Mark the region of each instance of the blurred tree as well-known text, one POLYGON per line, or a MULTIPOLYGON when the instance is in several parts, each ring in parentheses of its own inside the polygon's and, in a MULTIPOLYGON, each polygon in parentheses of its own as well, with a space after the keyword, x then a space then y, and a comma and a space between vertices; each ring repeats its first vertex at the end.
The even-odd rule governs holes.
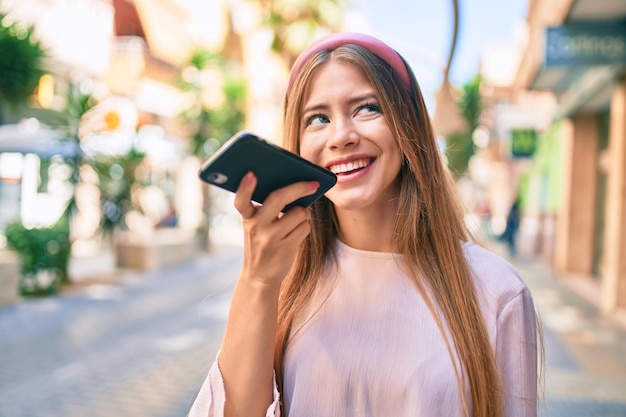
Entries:
MULTIPOLYGON (((81 126, 85 121, 86 115, 100 103, 90 91, 83 91, 77 83, 69 82, 66 87, 64 105, 60 110, 44 109, 34 109, 32 113, 38 117, 44 123, 64 133, 65 139, 74 143, 77 150, 73 157, 65 160, 72 170, 70 180, 74 189, 81 183, 81 167, 90 166, 96 173, 99 181, 98 185, 101 195, 101 207, 103 214, 101 222, 101 230, 105 236, 109 236, 115 228, 126 228, 125 216, 134 206, 131 202, 130 190, 139 182, 135 175, 136 169, 141 163, 146 155, 133 149, 125 154, 112 156, 96 155, 89 157, 84 154, 80 146, 81 139, 85 134, 81 126)), ((71 225, 72 219, 76 213, 76 204, 75 195, 72 195, 62 216, 60 222, 71 225)), ((109 126, 108 120, 90 120, 97 125, 94 133, 105 134, 117 128, 116 124, 109 126)), ((105 119, 112 116, 119 123, 120 116, 112 110, 104 114, 88 117, 92 119, 105 119)))
POLYGON ((35 39, 33 26, 25 26, 13 21, 5 14, 0 12, 0 58, 0 95, 0 110, 4 107, 11 109, 21 108, 26 102, 38 85, 40 78, 45 72, 43 63, 46 56, 46 52, 40 42, 35 39))
POLYGON ((182 120, 191 128, 191 153, 202 159, 207 158, 222 144, 236 132, 243 127, 246 90, 246 83, 242 71, 237 64, 227 61, 219 53, 203 49, 197 49, 191 56, 187 67, 183 69, 181 76, 181 85, 182 89, 191 93, 193 98, 191 106, 180 115, 182 120))
POLYGON ((139 205, 134 203, 133 192, 140 182, 137 176, 137 170, 146 155, 133 148, 127 154, 114 156, 100 157, 94 160, 92 166, 96 171, 98 178, 102 216, 100 226, 105 237, 111 239, 115 230, 127 228, 127 214, 133 210, 140 211, 139 205))
MULTIPOLYGON (((78 180, 78 171, 81 156, 77 133, 80 117, 90 105, 90 97, 77 94, 77 89, 69 88, 65 108, 59 111, 37 108, 27 108, 28 100, 36 90, 42 76, 47 72, 44 65, 48 55, 41 43, 36 39, 34 26, 21 24, 5 13, 0 12, 0 81, 0 124, 3 110, 17 111, 24 116, 35 116, 43 123, 64 132, 67 141, 74 142, 77 152, 65 161, 73 169, 70 179, 75 187, 78 180)), ((7 239, 12 241, 11 247, 20 253, 22 273, 24 280, 20 283, 23 294, 41 295, 55 292, 59 286, 69 282, 67 264, 71 250, 70 227, 72 214, 75 210, 75 200, 72 196, 63 214, 55 224, 47 228, 26 229, 19 221, 6 228, 7 239), (57 278, 42 286, 31 280, 33 276, 52 267, 58 271, 57 278), (58 235, 62 238, 52 238, 58 235)))
MULTIPOLYGON (((193 52, 186 67, 181 74, 181 85, 183 89, 192 93, 194 97, 192 105, 181 114, 181 119, 191 127, 191 153, 202 159, 206 158, 245 124, 245 103, 247 88, 243 72, 238 61, 242 58, 228 59, 228 52, 235 47, 232 31, 229 38, 231 45, 223 51, 218 52, 199 48, 193 52)), ((258 4, 262 14, 261 26, 270 28, 273 34, 272 47, 286 62, 290 66, 302 49, 308 45, 321 27, 336 31, 341 27, 343 16, 342 8, 352 0, 253 0, 258 4)))
MULTIPOLYGON (((77 209, 76 202, 76 189, 84 180, 81 175, 81 170, 86 167, 93 169, 97 175, 100 194, 100 207, 102 211, 100 230, 105 238, 112 236, 114 229, 126 229, 126 215, 132 210, 138 209, 132 200, 132 192, 140 182, 135 174, 145 155, 133 149, 125 154, 112 156, 96 155, 88 156, 82 150, 80 142, 85 134, 82 129, 87 114, 100 103, 90 91, 85 91, 80 84, 69 82, 65 85, 64 104, 60 109, 31 109, 30 114, 36 117, 43 123, 63 133, 65 140, 75 144, 76 151, 71 157, 67 157, 63 160, 71 169, 70 181, 74 191, 61 217, 50 229, 57 231, 64 230, 68 238, 58 240, 60 248, 52 257, 69 254, 73 243, 71 229, 77 209)), ((108 130, 115 130, 115 126, 108 126, 107 120, 95 124, 103 126, 96 128, 94 133, 106 134, 108 130)), ((66 270, 60 277, 59 286, 70 283, 71 279, 66 270)), ((111 116, 111 112, 98 116, 91 116, 104 118, 111 116)), ((45 235, 43 231, 37 231, 41 235, 45 235)))
POLYGON ((463 116, 465 117, 469 125, 469 131, 473 132, 475 128, 479 125, 480 119, 482 112, 482 98, 480 90, 482 82, 482 78, 480 74, 477 74, 467 83, 463 87, 463 93, 460 100, 459 105, 461 108, 463 116))
MULTIPOLYGON (((181 87, 184 91, 188 91, 193 97, 192 104, 179 116, 191 129, 190 153, 202 161, 206 159, 235 133, 243 128, 245 120, 245 105, 247 85, 240 65, 228 60, 220 53, 200 48, 193 52, 186 67, 181 74, 181 87)), ((210 203, 208 185, 204 184, 202 188, 203 219, 198 231, 203 240, 203 246, 208 249, 209 243, 208 239, 210 216, 210 203)))
POLYGON ((467 130, 460 133, 453 134, 446 138, 446 155, 448 162, 448 167, 457 178, 461 177, 466 173, 470 159, 474 154, 475 149, 472 136, 474 131, 479 125, 482 112, 482 97, 480 91, 482 80, 481 76, 478 74, 467 83, 463 87, 460 99, 458 103, 462 114, 467 123, 467 130))
MULTIPOLYGON (((57 130, 63 132, 66 141, 72 142, 75 145, 76 151, 72 157, 66 158, 65 162, 70 166, 71 170, 70 181, 75 191, 80 181, 80 168, 84 163, 84 156, 80 147, 79 130, 80 123, 82 116, 96 104, 95 98, 89 93, 83 92, 77 84, 69 82, 66 87, 64 105, 60 110, 48 109, 32 109, 31 113, 44 123, 57 130)), ((70 199, 64 212, 59 221, 66 224, 69 229, 72 219, 76 211, 76 204, 75 195, 73 194, 70 199)))
POLYGON ((290 67, 297 56, 313 39, 317 31, 321 28, 327 28, 332 31, 336 31, 340 29, 343 22, 343 9, 353 1, 347 0, 255 0, 260 4, 263 15, 262 25, 270 28, 273 34, 272 49, 280 54, 288 65, 290 67))
MULTIPOLYGON (((85 112, 93 106, 93 98, 87 94, 82 94, 77 86, 69 84, 65 100, 65 107, 59 110, 35 108, 30 109, 24 113, 36 117, 43 123, 59 131, 63 132, 65 140, 74 144, 75 152, 70 156, 66 156, 63 161, 72 170, 69 179, 72 185, 73 192, 62 215, 54 224, 48 227, 27 228, 18 220, 4 229, 9 247, 19 253, 21 262, 21 269, 20 290, 23 295, 29 295, 33 296, 54 294, 64 285, 70 283, 71 279, 68 272, 68 264, 73 243, 70 232, 73 217, 76 211, 75 196, 76 187, 80 180, 79 169, 84 162, 79 143, 78 130, 80 119, 85 112), (39 279, 43 275, 50 275, 50 279, 39 279)), ((41 165, 47 167, 47 163, 41 165)))
MULTIPOLYGON (((86 124, 85 118, 102 120, 89 120, 97 125, 92 133, 105 134, 109 133, 117 128, 121 117, 115 109, 96 115, 87 115, 98 106, 99 102, 93 95, 91 91, 82 91, 80 85, 69 83, 65 97, 65 106, 59 111, 48 111, 48 121, 55 120, 52 124, 55 128, 65 132, 66 140, 75 142, 78 150, 75 157, 66 161, 72 168, 71 182, 75 189, 83 180, 81 176, 81 169, 86 166, 91 167, 97 175, 100 194, 100 207, 102 211, 100 230, 105 238, 110 238, 114 230, 127 228, 126 216, 130 211, 138 208, 132 201, 132 191, 140 181, 136 176, 137 168, 145 158, 145 154, 131 148, 127 153, 119 155, 96 155, 88 156, 83 153, 80 147, 80 142, 85 134, 81 125, 86 124), (107 116, 114 119, 112 125, 107 116)), ((71 221, 76 213, 75 193, 71 198, 61 220, 71 226, 71 221)))
MULTIPOLYGON (((187 67, 181 72, 181 87, 192 94, 194 98, 191 105, 179 116, 191 130, 190 153, 202 160, 207 158, 235 133, 243 128, 245 120, 247 85, 242 66, 245 59, 240 37, 231 27, 227 36, 223 50, 218 52, 199 48, 190 56, 187 67)), ((339 29, 343 18, 342 6, 348 4, 350 0, 250 0, 258 5, 262 16, 261 26, 269 28, 273 35, 271 48, 290 66, 303 48, 310 43, 320 28, 339 29)), ((208 236, 209 212, 209 203, 208 185, 203 190, 204 220, 200 232, 204 237, 208 236)))
POLYGON ((56 293, 64 283, 68 282, 68 269, 71 247, 68 228, 63 223, 58 223, 50 227, 40 228, 27 228, 18 220, 7 225, 5 231, 8 247, 19 254, 20 262, 20 270, 19 291, 24 296, 42 296, 56 293))

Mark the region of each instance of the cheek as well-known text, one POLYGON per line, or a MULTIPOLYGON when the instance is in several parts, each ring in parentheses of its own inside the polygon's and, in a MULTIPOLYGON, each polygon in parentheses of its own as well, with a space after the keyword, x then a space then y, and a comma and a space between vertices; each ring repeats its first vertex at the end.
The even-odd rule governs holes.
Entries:
POLYGON ((395 167, 397 164, 398 168, 402 165, 403 155, 399 145, 394 141, 389 141, 386 151, 387 154, 390 155, 390 163, 395 167))
POLYGON ((301 157, 311 162, 318 164, 320 158, 321 150, 321 146, 317 145, 311 141, 301 141, 299 152, 301 157))
POLYGON ((398 167, 398 171, 399 170, 402 164, 403 160, 403 154, 399 147, 396 147, 395 151, 395 157, 396 161, 395 161, 398 167))

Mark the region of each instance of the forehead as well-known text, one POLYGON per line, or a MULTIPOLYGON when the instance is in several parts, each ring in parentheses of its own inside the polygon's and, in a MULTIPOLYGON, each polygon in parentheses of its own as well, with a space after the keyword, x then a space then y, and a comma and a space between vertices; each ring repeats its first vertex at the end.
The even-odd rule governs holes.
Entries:
POLYGON ((345 61, 335 60, 331 60, 318 67, 312 74, 308 81, 304 96, 304 102, 317 98, 328 98, 336 96, 355 94, 360 94, 363 89, 373 90, 373 87, 363 70, 359 66, 345 61))

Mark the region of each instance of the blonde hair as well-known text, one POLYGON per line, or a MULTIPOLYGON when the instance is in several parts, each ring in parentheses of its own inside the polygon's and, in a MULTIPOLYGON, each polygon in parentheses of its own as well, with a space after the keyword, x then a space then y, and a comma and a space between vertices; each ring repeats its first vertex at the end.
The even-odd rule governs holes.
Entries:
MULTIPOLYGON (((452 178, 443 162, 418 83, 410 70, 410 91, 402 84, 391 66, 365 48, 357 45, 345 44, 331 51, 321 51, 314 55, 300 68, 285 104, 284 147, 298 153, 301 124, 300 113, 311 77, 331 60, 349 63, 361 69, 375 90, 384 116, 398 142, 405 159, 399 175, 398 215, 395 220, 394 231, 396 251, 403 255, 416 288, 424 296, 448 346, 448 351, 455 368, 459 389, 465 405, 466 414, 478 417, 494 417, 503 415, 502 407, 501 384, 487 330, 481 314, 470 270, 462 248, 463 242, 471 238, 464 223, 463 215, 452 178), (471 394, 471 407, 465 396, 465 382, 469 383, 471 394), (445 325, 449 330, 453 348, 445 335, 445 325), (452 348, 458 357, 461 369, 454 358, 452 348)), ((300 247, 294 263, 281 288, 275 358, 275 366, 280 392, 283 387, 283 360, 294 318, 303 309, 315 289, 318 278, 333 257, 338 233, 338 224, 333 205, 328 199, 322 198, 312 205, 312 231, 300 247)))

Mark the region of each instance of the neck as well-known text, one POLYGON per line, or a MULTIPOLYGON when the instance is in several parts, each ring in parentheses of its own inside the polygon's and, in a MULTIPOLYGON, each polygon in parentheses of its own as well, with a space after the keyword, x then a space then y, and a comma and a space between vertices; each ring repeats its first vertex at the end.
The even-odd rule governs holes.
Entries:
POLYGON ((395 251, 395 247, 393 243, 393 233, 396 214, 396 205, 393 201, 381 207, 359 210, 343 210, 336 208, 336 212, 339 225, 339 237, 343 243, 356 249, 378 252, 391 252, 395 251))

